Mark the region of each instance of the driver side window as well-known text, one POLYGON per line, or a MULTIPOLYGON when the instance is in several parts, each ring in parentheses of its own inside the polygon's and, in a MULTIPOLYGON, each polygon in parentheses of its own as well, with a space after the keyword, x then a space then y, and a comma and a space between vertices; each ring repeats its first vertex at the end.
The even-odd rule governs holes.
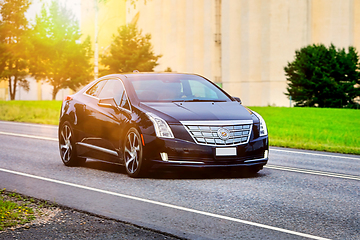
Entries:
POLYGON ((101 91, 99 95, 99 98, 114 98, 115 101, 117 105, 123 108, 130 110, 130 108, 129 104, 127 100, 126 93, 124 90, 122 83, 118 80, 108 80, 105 85, 101 91))
POLYGON ((115 101, 117 105, 119 105, 121 100, 122 95, 124 91, 124 90, 121 83, 117 80, 108 80, 107 82, 101 91, 99 95, 99 98, 114 98, 115 101))

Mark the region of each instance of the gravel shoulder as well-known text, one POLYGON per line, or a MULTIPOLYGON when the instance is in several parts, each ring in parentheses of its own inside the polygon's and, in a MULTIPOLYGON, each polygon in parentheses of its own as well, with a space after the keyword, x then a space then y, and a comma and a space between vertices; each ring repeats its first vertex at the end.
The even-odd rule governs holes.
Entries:
POLYGON ((0 231, 0 239, 24 239, 28 240, 35 239, 131 239, 168 239, 166 240, 181 239, 176 237, 135 226, 131 224, 125 223, 115 220, 101 217, 60 206, 48 205, 40 207, 36 206, 40 210, 42 214, 38 215, 35 220, 27 224, 5 229, 4 231, 0 231))

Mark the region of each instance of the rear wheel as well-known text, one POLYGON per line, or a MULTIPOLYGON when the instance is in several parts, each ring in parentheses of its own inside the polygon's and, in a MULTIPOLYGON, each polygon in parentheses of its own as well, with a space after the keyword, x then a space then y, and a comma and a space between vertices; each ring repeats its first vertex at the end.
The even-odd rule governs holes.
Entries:
POLYGON ((139 132, 134 128, 130 128, 126 135, 126 138, 124 142, 124 156, 125 166, 127 173, 130 177, 138 177, 142 176, 145 172, 146 170, 143 161, 143 149, 141 140, 139 132))
POLYGON ((71 126, 69 122, 65 121, 61 126, 59 132, 59 145, 60 155, 63 162, 66 166, 74 166, 83 164, 86 160, 85 158, 81 158, 77 156, 75 145, 75 142, 74 133, 71 126))

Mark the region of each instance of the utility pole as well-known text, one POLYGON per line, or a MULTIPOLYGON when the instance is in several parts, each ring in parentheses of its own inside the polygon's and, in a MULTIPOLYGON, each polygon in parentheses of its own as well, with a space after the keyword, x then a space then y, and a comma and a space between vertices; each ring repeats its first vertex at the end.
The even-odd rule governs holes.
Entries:
POLYGON ((95 19, 95 27, 94 42, 95 46, 94 47, 94 75, 95 81, 98 77, 98 61, 99 57, 98 48, 98 15, 99 9, 98 4, 98 0, 94 0, 95 19))

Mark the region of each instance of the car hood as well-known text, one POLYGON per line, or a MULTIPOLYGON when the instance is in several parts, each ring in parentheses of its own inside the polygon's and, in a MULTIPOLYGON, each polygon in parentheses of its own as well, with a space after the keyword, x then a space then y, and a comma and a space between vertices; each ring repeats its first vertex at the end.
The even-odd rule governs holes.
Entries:
POLYGON ((238 102, 184 102, 162 103, 157 102, 155 103, 142 103, 147 109, 163 118, 163 114, 167 116, 165 120, 172 123, 176 123, 180 121, 222 120, 252 120, 252 118, 249 111, 238 102))

